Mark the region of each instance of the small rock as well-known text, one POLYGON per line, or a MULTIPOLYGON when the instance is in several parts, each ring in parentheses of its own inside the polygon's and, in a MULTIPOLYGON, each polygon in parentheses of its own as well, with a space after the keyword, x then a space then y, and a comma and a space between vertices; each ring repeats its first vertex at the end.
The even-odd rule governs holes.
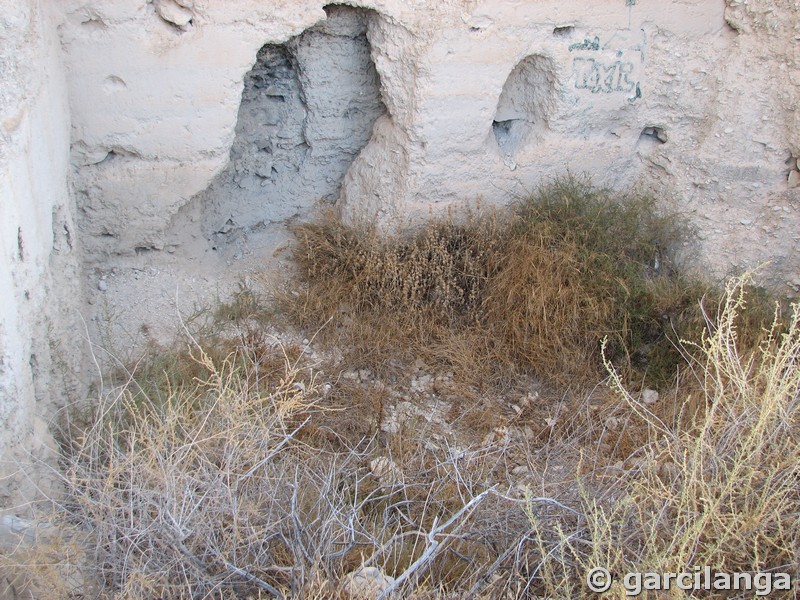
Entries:
POLYGON ((98 282, 97 287, 99 291, 103 291, 103 292, 107 291, 108 287, 107 283, 104 279, 100 279, 98 282))
POLYGON ((659 398, 659 394, 657 391, 650 389, 645 389, 642 393, 642 402, 649 405, 655 403, 659 398))
POLYGON ((614 430, 618 429, 620 424, 620 420, 618 418, 614 417, 609 417, 606 421, 606 427, 609 429, 614 430))
POLYGON ((380 569, 376 567, 360 567, 345 577, 343 581, 343 589, 350 598, 362 600, 373 600, 389 589, 395 583, 395 579, 387 575, 380 569))
POLYGON ((515 467, 511 470, 512 475, 521 475, 528 474, 529 470, 527 466, 523 465, 520 465, 515 467))
POLYGON ((182 29, 188 25, 194 16, 191 10, 181 5, 174 0, 154 0, 153 4, 160 17, 166 21, 173 24, 182 29))
POLYGON ((789 173, 788 178, 788 184, 790 188, 800 187, 800 171, 793 170, 789 173))
POLYGON ((381 486, 386 487, 392 486, 402 478, 402 473, 398 466, 390 459, 386 457, 379 457, 370 461, 370 470, 373 476, 380 482, 381 486))

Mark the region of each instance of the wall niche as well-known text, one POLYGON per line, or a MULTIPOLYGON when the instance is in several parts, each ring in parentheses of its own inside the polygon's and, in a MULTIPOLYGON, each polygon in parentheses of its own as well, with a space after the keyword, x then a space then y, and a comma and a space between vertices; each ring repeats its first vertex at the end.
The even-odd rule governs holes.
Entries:
POLYGON ((246 77, 228 166, 200 196, 204 215, 204 232, 217 246, 234 237, 304 213, 319 200, 334 202, 338 197, 342 179, 353 160, 370 139, 374 122, 386 111, 381 99, 379 76, 373 63, 366 33, 373 11, 330 4, 325 9, 328 19, 282 45, 266 44, 258 53, 255 64, 246 77))
POLYGON ((492 126, 495 139, 502 154, 511 157, 516 156, 523 147, 540 139, 546 130, 555 104, 556 78, 556 66, 551 58, 541 55, 531 55, 526 57, 514 67, 504 85, 499 99, 492 126))

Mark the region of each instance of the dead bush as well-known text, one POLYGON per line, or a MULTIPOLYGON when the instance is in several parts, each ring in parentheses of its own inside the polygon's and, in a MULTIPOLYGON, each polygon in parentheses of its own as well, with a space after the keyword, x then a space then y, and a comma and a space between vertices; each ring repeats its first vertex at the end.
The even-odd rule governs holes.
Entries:
MULTIPOLYGON (((294 255, 302 285, 285 293, 283 307, 300 326, 314 331, 326 324, 321 337, 346 352, 346 363, 385 372, 419 356, 456 373, 465 383, 504 387, 520 373, 531 373, 552 383, 591 386, 603 376, 599 342, 606 338, 606 355, 629 381, 646 380, 650 385, 669 386, 682 362, 679 341, 685 334, 705 325, 701 304, 713 306, 721 297, 721 290, 681 272, 671 251, 689 235, 675 215, 659 215, 652 197, 638 195, 620 196, 595 188, 585 180, 569 177, 557 180, 505 210, 469 211, 463 219, 439 218, 415 230, 384 237, 368 226, 349 227, 328 212, 315 222, 299 225, 294 255)), ((771 313, 771 308, 748 324, 754 345, 771 313)))

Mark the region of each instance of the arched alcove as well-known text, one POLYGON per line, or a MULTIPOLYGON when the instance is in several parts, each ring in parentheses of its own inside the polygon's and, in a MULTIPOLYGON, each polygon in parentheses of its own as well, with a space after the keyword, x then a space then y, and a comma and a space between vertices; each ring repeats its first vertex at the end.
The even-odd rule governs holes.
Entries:
POLYGON ((523 146, 536 140, 546 131, 555 101, 556 77, 554 60, 542 55, 531 55, 526 57, 516 65, 505 82, 499 100, 492 125, 495 138, 499 148, 504 155, 515 156, 523 146))

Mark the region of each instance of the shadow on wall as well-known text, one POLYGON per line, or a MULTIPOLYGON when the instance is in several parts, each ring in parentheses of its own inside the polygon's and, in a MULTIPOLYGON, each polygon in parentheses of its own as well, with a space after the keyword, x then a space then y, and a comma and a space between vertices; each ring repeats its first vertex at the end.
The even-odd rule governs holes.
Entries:
POLYGON ((320 199, 333 202, 337 199, 342 179, 353 160, 370 139, 374 122, 386 112, 380 93, 380 79, 372 60, 366 33, 372 10, 335 5, 325 7, 328 19, 282 45, 267 44, 259 51, 255 65, 246 77, 229 165, 199 197, 203 210, 204 233, 219 245, 240 232, 254 231, 304 212, 320 199))
POLYGON ((504 85, 498 104, 492 126, 495 138, 502 154, 513 158, 525 145, 538 141, 546 130, 555 104, 556 83, 557 79, 555 62, 551 58, 540 55, 530 55, 519 62, 510 74, 504 85))

